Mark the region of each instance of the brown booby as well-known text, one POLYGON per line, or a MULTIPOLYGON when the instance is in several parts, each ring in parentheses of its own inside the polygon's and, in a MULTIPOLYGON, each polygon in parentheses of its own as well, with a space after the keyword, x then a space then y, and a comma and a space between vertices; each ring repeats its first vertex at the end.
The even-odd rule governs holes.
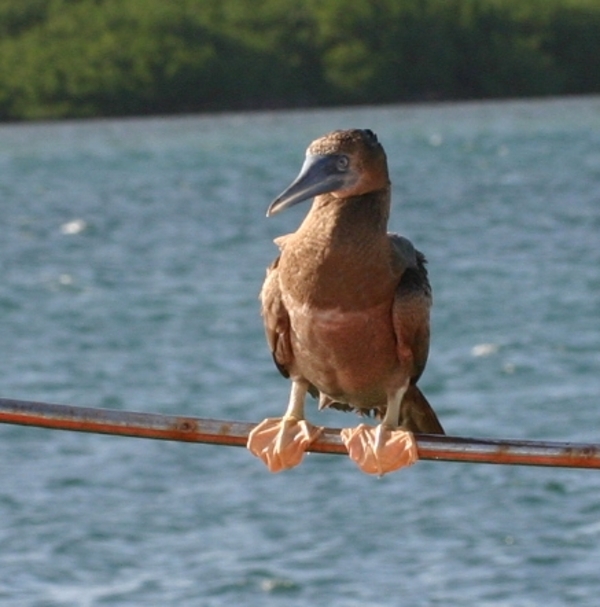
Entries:
POLYGON ((305 420, 304 407, 307 392, 319 397, 319 408, 329 407, 374 414, 382 420, 377 427, 364 424, 341 432, 350 456, 364 472, 380 475, 415 462, 418 456, 413 432, 444 434, 435 413, 416 384, 425 367, 429 348, 431 292, 424 257, 405 237, 387 233, 390 204, 390 183, 385 152, 372 131, 355 129, 329 133, 310 144, 299 176, 268 208, 268 217, 314 196, 312 207, 297 231, 274 240, 282 252, 268 269, 260 297, 267 340, 278 370, 292 381, 290 400, 284 417, 266 419, 249 434, 248 448, 274 472, 299 464, 307 447, 322 431, 305 420))

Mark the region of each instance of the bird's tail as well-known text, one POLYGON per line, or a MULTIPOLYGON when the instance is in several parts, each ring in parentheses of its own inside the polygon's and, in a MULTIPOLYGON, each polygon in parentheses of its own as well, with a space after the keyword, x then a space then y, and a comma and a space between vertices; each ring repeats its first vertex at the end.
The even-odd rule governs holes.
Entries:
POLYGON ((399 424, 404 428, 415 433, 438 434, 445 435, 444 430, 439 421, 435 412, 425 397, 416 385, 411 385, 404 396, 401 406, 399 424))

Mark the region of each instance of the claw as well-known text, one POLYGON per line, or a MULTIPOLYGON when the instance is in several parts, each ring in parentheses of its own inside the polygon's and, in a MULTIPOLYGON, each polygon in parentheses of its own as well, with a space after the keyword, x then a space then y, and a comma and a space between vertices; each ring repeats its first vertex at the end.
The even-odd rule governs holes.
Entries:
POLYGON ((380 476, 398 469, 412 465, 418 460, 418 452, 413 433, 399 429, 391 430, 382 425, 374 427, 365 424, 361 424, 355 428, 346 428, 341 431, 341 437, 348 450, 349 456, 359 467, 363 472, 380 476))
POLYGON ((269 418, 264 420, 251 431, 248 437, 247 448, 264 462, 270 471, 274 473, 297 466, 302 460, 307 447, 321 434, 323 428, 314 426, 305 420, 289 416, 281 418, 269 418))

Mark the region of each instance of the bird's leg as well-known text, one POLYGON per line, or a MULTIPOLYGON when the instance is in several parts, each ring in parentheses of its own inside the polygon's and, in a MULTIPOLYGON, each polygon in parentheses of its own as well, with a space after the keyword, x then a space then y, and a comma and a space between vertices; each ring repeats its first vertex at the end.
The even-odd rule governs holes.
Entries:
POLYGON ((416 444, 413 434, 398 427, 398 423, 401 403, 408 387, 408 383, 403 387, 389 395, 385 416, 377 427, 361 424, 355 428, 342 429, 341 437, 348 450, 350 458, 354 460, 362 471, 371 474, 382 475, 400 468, 411 465, 417 461, 418 455, 416 444))
POLYGON ((271 472, 276 472, 296 466, 302 461, 304 453, 309 444, 316 439, 323 429, 314 426, 305 420, 304 411, 305 398, 308 390, 308 383, 303 380, 293 380, 289 403, 283 418, 268 418, 256 426, 250 433, 248 437, 247 448, 264 462, 271 472))

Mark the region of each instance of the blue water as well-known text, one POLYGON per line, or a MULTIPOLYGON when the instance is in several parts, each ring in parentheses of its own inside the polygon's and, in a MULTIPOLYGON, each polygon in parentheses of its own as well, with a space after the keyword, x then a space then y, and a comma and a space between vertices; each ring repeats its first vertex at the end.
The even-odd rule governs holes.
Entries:
MULTIPOLYGON (((600 442, 600 98, 583 99, 82 122, 0 126, 0 267, 0 396, 90 406, 257 421, 284 412, 289 386, 273 367, 264 339, 257 298, 265 267, 277 252, 271 239, 296 228, 307 205, 266 220, 266 206, 297 174, 308 142, 333 128, 364 127, 374 129, 387 150, 395 192, 391 228, 409 237, 429 258, 434 300, 431 355, 421 385, 450 435, 600 442)), ((172 606, 462 606, 507 607, 597 605, 600 592, 600 473, 592 471, 425 462, 378 480, 361 474, 347 458, 311 454, 299 468, 274 476, 244 449, 139 440, 0 425, 0 604, 21 607, 172 606)), ((356 416, 310 408, 310 419, 337 426, 357 424, 356 416)))

